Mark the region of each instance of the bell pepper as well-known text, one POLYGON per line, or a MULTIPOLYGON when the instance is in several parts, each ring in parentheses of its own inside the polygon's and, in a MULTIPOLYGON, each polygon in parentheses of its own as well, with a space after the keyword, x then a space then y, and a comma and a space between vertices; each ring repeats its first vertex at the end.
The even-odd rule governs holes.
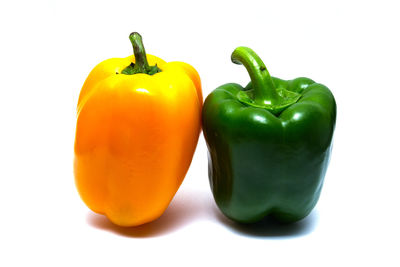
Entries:
POLYGON ((133 32, 130 36, 134 51, 134 56, 108 59, 97 65, 90 73, 81 90, 78 102, 75 144, 74 170, 76 186, 83 201, 94 212, 106 215, 114 223, 121 226, 136 226, 155 220, 165 211, 181 184, 190 165, 197 143, 201 128, 202 93, 199 75, 193 67, 183 62, 166 62, 159 58, 151 55, 146 55, 141 36, 133 32))
POLYGON ((229 218, 240 223, 254 223, 268 216, 282 223, 291 223, 306 217, 317 203, 329 162, 336 117, 336 106, 334 97, 327 87, 307 78, 299 78, 292 80, 287 80, 271 77, 263 62, 252 49, 239 46, 232 54, 231 60, 237 64, 244 64, 252 81, 244 88, 234 82, 222 85, 209 94, 204 103, 202 117, 203 131, 209 154, 209 179, 212 192, 218 208, 229 218))

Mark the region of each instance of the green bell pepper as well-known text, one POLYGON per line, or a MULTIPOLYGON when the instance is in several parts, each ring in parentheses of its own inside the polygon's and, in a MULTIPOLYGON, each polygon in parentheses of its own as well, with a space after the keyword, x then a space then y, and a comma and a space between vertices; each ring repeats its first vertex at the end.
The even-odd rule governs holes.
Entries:
POLYGON ((307 216, 318 201, 329 161, 336 118, 336 105, 334 97, 327 87, 307 78, 299 78, 289 81, 271 77, 263 62, 254 51, 245 47, 238 47, 233 53, 231 58, 234 63, 245 65, 252 81, 244 88, 233 83, 223 85, 214 90, 205 100, 202 115, 203 130, 209 153, 209 179, 214 198, 220 210, 232 220, 243 223, 257 222, 268 215, 283 223, 295 222, 307 216))

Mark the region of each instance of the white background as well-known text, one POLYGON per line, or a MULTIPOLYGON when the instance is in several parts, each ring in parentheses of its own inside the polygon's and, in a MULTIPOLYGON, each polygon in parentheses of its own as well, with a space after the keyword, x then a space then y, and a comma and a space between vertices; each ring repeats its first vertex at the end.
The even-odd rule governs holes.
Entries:
POLYGON ((0 112, 1 116, 0 145, 0 266, 178 266, 341 266, 399 266, 400 226, 399 137, 400 65, 399 8, 395 1, 205 1, 51 1, 0 1, 0 48, 0 112), (76 118, 75 109, 80 89, 90 70, 98 63, 107 58, 128 56, 133 52, 127 35, 133 31, 141 32, 148 53, 156 55, 167 61, 184 61, 194 66, 201 75, 204 97, 218 86, 228 82, 235 82, 245 85, 249 79, 244 67, 230 63, 230 54, 236 46, 244 45, 253 48, 263 59, 272 75, 286 79, 302 76, 309 77, 328 86, 337 98, 338 113, 333 152, 320 201, 310 216, 295 225, 280 226, 269 223, 247 227, 236 225, 224 218, 215 206, 208 183, 206 145, 201 135, 191 167, 180 189, 164 215, 158 221, 136 228, 118 228, 99 215, 92 213, 81 201, 75 188, 72 168, 74 135, 76 118))

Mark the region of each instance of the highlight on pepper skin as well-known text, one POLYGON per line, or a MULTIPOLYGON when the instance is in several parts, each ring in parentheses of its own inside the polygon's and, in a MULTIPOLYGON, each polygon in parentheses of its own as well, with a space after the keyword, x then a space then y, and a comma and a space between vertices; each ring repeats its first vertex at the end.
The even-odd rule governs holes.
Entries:
POLYGON ((180 186, 190 165, 197 143, 201 128, 202 95, 200 78, 194 67, 182 62, 166 62, 158 57, 146 54, 141 37, 138 33, 132 33, 130 37, 134 50, 134 55, 126 58, 114 58, 103 61, 94 68, 87 78, 81 90, 78 102, 75 142, 74 172, 76 186, 83 201, 93 211, 106 216, 114 223, 121 226, 137 226, 154 220, 162 215, 180 186))

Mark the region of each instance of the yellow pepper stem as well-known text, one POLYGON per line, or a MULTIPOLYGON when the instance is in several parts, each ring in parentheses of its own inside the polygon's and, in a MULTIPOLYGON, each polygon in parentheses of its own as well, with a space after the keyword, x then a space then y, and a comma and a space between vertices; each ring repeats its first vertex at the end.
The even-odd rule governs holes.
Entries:
POLYGON ((146 54, 141 35, 140 34, 136 32, 132 32, 129 37, 130 40, 132 44, 135 58, 135 63, 132 63, 128 66, 122 71, 122 74, 132 75, 133 74, 142 73, 150 75, 157 73, 162 71, 156 66, 158 65, 153 66, 149 66, 146 54))

